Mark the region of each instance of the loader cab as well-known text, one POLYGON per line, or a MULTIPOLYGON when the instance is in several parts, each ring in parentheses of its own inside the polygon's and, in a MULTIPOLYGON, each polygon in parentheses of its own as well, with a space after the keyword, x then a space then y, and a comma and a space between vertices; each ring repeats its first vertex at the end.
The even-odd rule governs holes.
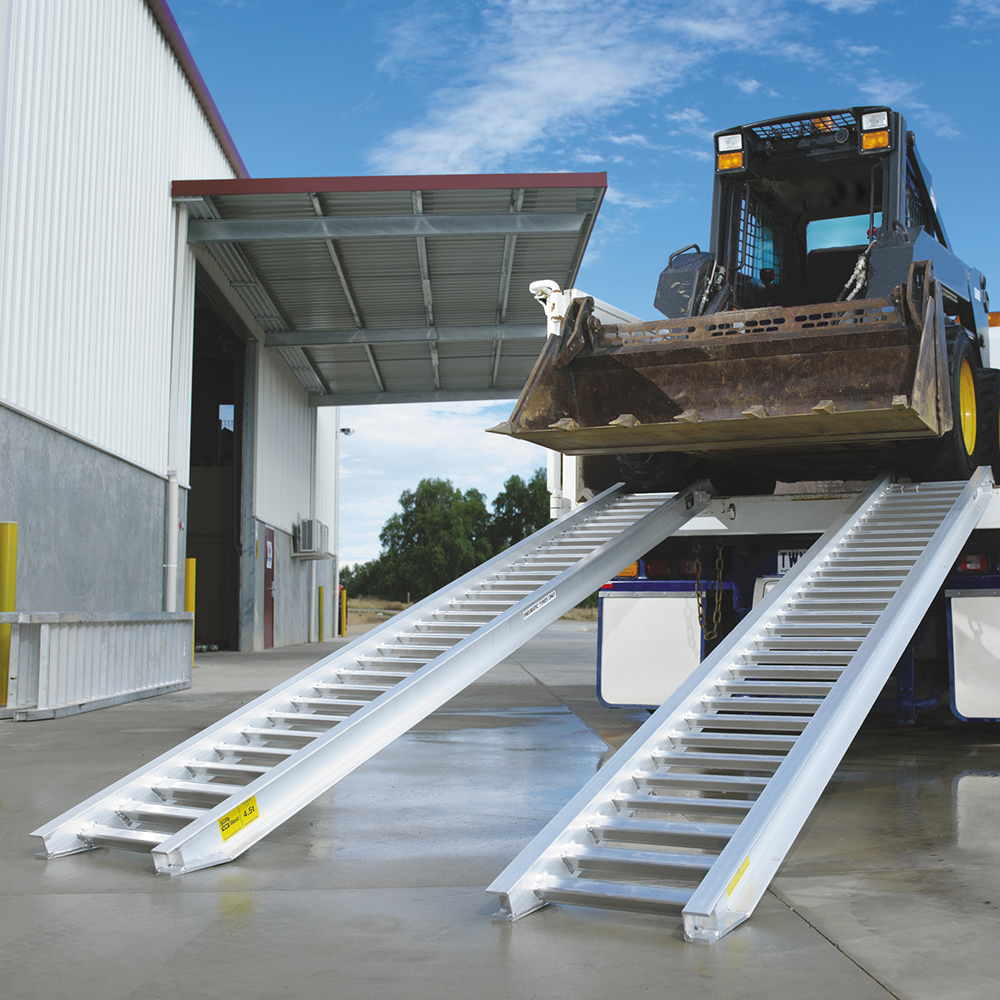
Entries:
POLYGON ((777 119, 731 129, 715 134, 716 164, 711 254, 724 270, 730 291, 728 307, 739 309, 813 304, 836 301, 854 274, 859 261, 879 238, 903 230, 923 229, 944 247, 949 247, 925 171, 901 116, 885 107, 863 107, 777 119))

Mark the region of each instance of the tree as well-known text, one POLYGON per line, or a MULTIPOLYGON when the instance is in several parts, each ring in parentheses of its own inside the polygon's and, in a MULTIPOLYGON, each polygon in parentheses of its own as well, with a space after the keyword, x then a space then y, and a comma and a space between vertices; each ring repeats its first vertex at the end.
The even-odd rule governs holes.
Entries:
POLYGON ((488 512, 483 494, 473 488, 464 493, 445 479, 423 479, 414 491, 404 491, 400 497, 401 512, 391 515, 380 533, 382 551, 378 557, 343 572, 341 579, 352 593, 397 601, 420 600, 546 524, 549 518, 549 501, 544 470, 538 469, 527 484, 517 474, 509 478, 494 502, 492 515, 488 512))
POLYGON ((545 470, 539 467, 526 484, 519 475, 512 475, 504 485, 504 489, 493 501, 493 516, 490 528, 490 538, 495 554, 519 542, 550 521, 550 496, 548 490, 545 470))
POLYGON ((488 535, 490 519, 483 495, 473 488, 463 493, 446 480, 425 478, 414 491, 404 491, 400 497, 401 512, 391 516, 380 533, 382 552, 375 562, 361 568, 372 593, 390 600, 421 599, 490 557, 493 551, 488 535))

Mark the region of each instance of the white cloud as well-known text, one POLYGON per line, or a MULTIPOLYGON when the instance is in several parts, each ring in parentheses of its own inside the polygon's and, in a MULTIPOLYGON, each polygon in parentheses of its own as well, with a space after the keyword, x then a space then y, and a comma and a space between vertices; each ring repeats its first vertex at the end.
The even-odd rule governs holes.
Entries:
POLYGON ((485 29, 480 36, 469 39, 464 66, 468 67, 465 78, 433 94, 425 120, 395 131, 370 158, 375 169, 389 173, 470 172, 499 169, 508 156, 523 153, 552 136, 573 134, 585 122, 662 93, 682 80, 705 54, 679 42, 656 25, 663 6, 653 0, 496 0, 488 6, 485 29))
POLYGON ((616 187, 609 186, 605 195, 605 200, 610 204, 618 205, 629 208, 640 209, 645 209, 654 207, 654 203, 651 199, 643 198, 629 194, 616 187))
POLYGON ((916 99, 915 95, 920 91, 922 84, 898 79, 887 79, 874 75, 865 83, 859 86, 859 91, 873 103, 886 104, 924 126, 936 135, 946 138, 955 138, 961 134, 951 117, 916 99))
MULTIPOLYGON (((486 0, 482 8, 456 6, 462 30, 438 20, 430 30, 416 14, 426 8, 415 7, 389 31, 390 45, 379 66, 399 72, 405 60, 426 64, 419 40, 441 32, 427 44, 462 54, 452 59, 452 82, 431 92, 424 117, 391 133, 368 157, 374 170, 386 173, 438 173, 498 171, 513 159, 548 151, 550 140, 564 140, 627 108, 654 103, 666 94, 691 85, 718 60, 732 60, 734 52, 767 52, 770 58, 815 68, 829 64, 825 51, 804 41, 815 27, 795 0, 703 0, 696 8, 683 0, 486 0)), ((874 6, 876 0, 811 0, 811 8, 837 14, 858 14, 874 6)), ((777 96, 765 83, 751 77, 735 83, 744 93, 777 96)), ((655 149, 656 137, 643 137, 655 149)))
POLYGON ((821 6, 832 13, 842 13, 857 14, 862 13, 872 8, 878 4, 879 0, 807 0, 814 5, 821 6))
POLYGON ((951 23, 956 26, 963 27, 980 25, 983 20, 1000 19, 1000 0, 957 0, 952 16, 951 23))
POLYGON ((341 467, 340 548, 343 560, 349 563, 369 560, 379 553, 378 535, 386 520, 399 509, 398 500, 403 490, 415 488, 422 478, 445 478, 464 491, 474 487, 483 493, 489 506, 505 482, 514 473, 526 477, 547 463, 545 449, 507 437, 485 433, 485 429, 507 419, 513 407, 512 401, 441 404, 397 404, 386 406, 346 407, 341 410, 341 422, 356 432, 341 441, 341 467))
POLYGON ((607 140, 617 145, 633 145, 643 147, 647 147, 651 144, 646 137, 635 133, 624 135, 607 135, 607 140))

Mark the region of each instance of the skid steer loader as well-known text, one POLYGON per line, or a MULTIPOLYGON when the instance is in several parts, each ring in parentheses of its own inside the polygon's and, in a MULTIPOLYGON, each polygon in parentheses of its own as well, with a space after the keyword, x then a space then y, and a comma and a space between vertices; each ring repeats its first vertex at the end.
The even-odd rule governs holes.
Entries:
POLYGON ((1000 377, 989 351, 989 316, 985 277, 954 256, 927 173, 902 116, 887 107, 859 107, 780 118, 723 130, 715 135, 715 174, 711 242, 707 252, 692 244, 673 254, 660 277, 653 306, 667 318, 648 322, 602 326, 587 295, 569 300, 558 336, 550 336, 508 421, 492 429, 569 455, 617 457, 619 469, 608 469, 609 480, 622 476, 633 489, 677 489, 708 474, 719 492, 762 492, 782 481, 868 478, 885 469, 916 479, 967 479, 979 464, 998 463, 1000 377))

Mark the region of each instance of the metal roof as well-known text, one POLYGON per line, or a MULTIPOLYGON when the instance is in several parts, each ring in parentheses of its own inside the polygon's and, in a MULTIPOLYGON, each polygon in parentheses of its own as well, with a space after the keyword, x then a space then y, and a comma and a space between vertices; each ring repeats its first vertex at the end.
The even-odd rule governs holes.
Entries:
POLYGON ((172 197, 190 204, 189 243, 214 258, 265 332, 265 345, 280 351, 317 406, 517 397, 542 347, 546 331, 543 312, 528 290, 529 282, 546 278, 572 288, 607 185, 605 173, 266 179, 174 181, 172 197))

